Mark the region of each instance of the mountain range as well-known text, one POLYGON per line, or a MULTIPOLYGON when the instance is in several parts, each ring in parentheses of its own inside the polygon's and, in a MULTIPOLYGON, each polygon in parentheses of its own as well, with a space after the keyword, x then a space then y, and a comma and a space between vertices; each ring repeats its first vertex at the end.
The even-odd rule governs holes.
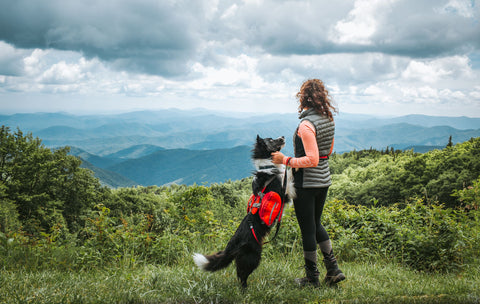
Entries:
MULTIPOLYGON (((48 147, 71 146, 71 154, 81 158, 85 167, 93 170, 102 183, 111 187, 121 187, 137 185, 196 184, 223 182, 230 179, 234 180, 249 176, 254 168, 250 158, 250 151, 257 134, 263 137, 286 136, 287 143, 283 153, 292 155, 292 135, 299 121, 296 114, 271 114, 231 113, 218 112, 201 109, 189 110, 167 109, 160 111, 142 111, 110 115, 76 115, 65 113, 41 113, 0 115, 0 124, 31 133, 42 140, 43 144, 48 147)), ((394 117, 379 117, 368 115, 341 113, 336 118, 335 152, 340 153, 355 150, 374 148, 379 150, 388 147, 424 152, 432 149, 445 147, 451 135, 453 143, 463 142, 471 138, 480 136, 480 118, 413 115, 394 117)))

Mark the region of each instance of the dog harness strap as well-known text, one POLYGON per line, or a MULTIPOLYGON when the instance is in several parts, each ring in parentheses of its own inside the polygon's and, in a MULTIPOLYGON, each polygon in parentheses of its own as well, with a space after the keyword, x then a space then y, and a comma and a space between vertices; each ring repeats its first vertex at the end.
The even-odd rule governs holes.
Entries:
POLYGON ((327 159, 330 157, 327 155, 325 156, 319 156, 319 159, 327 159))
POLYGON ((277 168, 273 165, 268 165, 270 166, 260 166, 259 169, 260 170, 268 169, 277 168))
POLYGON ((261 245, 261 244, 258 239, 255 233, 253 225, 250 223, 250 228, 254 237, 257 242, 257 243, 261 245))

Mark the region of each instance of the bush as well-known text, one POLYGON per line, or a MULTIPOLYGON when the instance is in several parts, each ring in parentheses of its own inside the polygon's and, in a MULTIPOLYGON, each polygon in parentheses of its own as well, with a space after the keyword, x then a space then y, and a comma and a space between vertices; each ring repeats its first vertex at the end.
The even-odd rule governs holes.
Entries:
POLYGON ((186 240, 168 231, 164 233, 158 233, 153 230, 155 219, 152 215, 146 214, 138 214, 125 218, 119 218, 110 217, 110 210, 104 206, 99 205, 97 210, 92 217, 87 219, 87 224, 81 234, 83 239, 79 253, 79 258, 82 262, 81 265, 98 266, 110 265, 119 263, 128 264, 127 265, 147 262, 165 264, 170 265, 178 260, 179 256, 179 252, 183 251, 186 240))
POLYGON ((415 197, 423 198, 427 203, 438 201, 452 208, 462 206, 462 202, 456 199, 452 194, 455 190, 470 186, 477 177, 480 170, 480 137, 440 150, 435 150, 422 154, 409 151, 402 152, 396 151, 384 153, 373 150, 354 151, 340 155, 336 154, 332 156, 330 161, 333 184, 330 188, 330 195, 336 198, 345 200, 353 204, 370 205, 375 199, 380 204, 386 206, 404 202, 410 198, 415 197))
POLYGON ((478 223, 478 219, 472 221, 465 213, 435 204, 427 205, 421 200, 414 201, 401 208, 397 205, 389 207, 370 207, 350 205, 343 201, 336 200, 326 206, 324 220, 325 226, 334 241, 336 250, 340 258, 346 260, 369 259, 381 256, 385 258, 392 259, 417 270, 428 271, 456 271, 461 269, 465 260, 471 257, 474 250, 479 250, 478 245, 479 236, 472 233, 474 228, 478 223))

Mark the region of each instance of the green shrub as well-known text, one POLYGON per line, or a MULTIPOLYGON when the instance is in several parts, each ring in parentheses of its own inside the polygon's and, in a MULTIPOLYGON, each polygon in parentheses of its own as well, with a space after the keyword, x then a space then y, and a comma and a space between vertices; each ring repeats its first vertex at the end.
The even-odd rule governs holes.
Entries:
POLYGON ((465 213, 438 205, 425 205, 421 199, 408 204, 402 208, 397 205, 389 207, 370 207, 350 205, 343 201, 334 201, 328 204, 324 212, 324 223, 334 242, 336 250, 340 258, 347 260, 370 259, 378 256, 394 260, 418 270, 433 271, 458 271, 464 264, 464 260, 471 256, 473 247, 478 251, 478 235, 472 235, 471 231, 478 222, 471 221, 465 213))
POLYGON ((8 199, 4 193, 5 185, 0 182, 0 233, 8 234, 19 231, 21 227, 21 223, 19 219, 19 215, 17 210, 14 201, 8 199))
POLYGON ((480 208, 480 176, 477 180, 473 181, 472 185, 467 187, 465 187, 461 190, 454 190, 452 196, 456 197, 463 203, 466 210, 479 210, 480 208))
POLYGON ((419 197, 424 198, 426 202, 433 202, 438 201, 449 207, 457 207, 463 204, 451 194, 456 190, 466 187, 471 186, 480 171, 480 137, 470 139, 470 140, 442 150, 435 150, 422 154, 411 151, 393 151, 381 152, 374 150, 353 151, 346 153, 332 155, 330 162, 333 183, 329 190, 331 195, 336 198, 345 200, 353 204, 370 205, 375 199, 380 204, 385 206, 402 203, 412 197, 419 197))

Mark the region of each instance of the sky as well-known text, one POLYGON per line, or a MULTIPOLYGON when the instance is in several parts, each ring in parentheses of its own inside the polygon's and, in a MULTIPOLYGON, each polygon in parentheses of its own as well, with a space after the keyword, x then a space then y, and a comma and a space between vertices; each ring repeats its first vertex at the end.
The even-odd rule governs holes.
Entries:
POLYGON ((323 80, 340 112, 395 116, 413 114, 480 117, 480 2, 473 0, 231 0, 14 0, 0 0, 0 114, 23 112, 66 112, 83 114, 106 113, 172 108, 187 109, 202 108, 226 111, 264 113, 274 112, 295 113, 298 106, 295 96, 304 80, 315 78, 323 80))

